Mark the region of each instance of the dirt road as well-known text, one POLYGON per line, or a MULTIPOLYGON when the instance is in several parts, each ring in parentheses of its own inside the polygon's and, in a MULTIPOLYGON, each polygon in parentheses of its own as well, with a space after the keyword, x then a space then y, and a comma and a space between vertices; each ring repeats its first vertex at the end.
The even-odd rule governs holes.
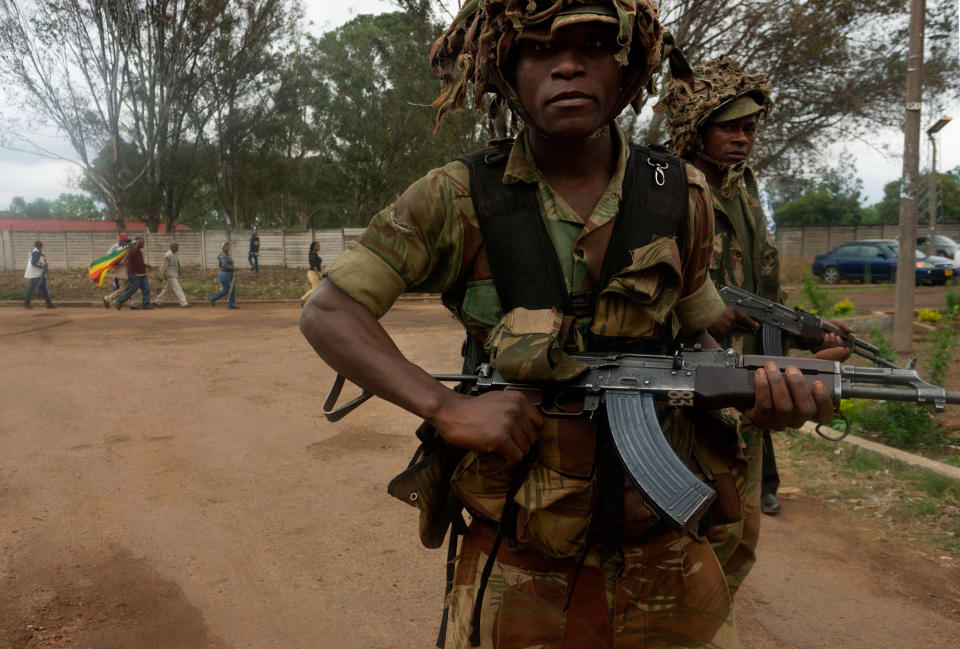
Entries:
MULTIPOLYGON (((382 402, 371 402, 340 424, 330 425, 319 417, 320 403, 332 377, 296 331, 297 307, 289 305, 244 305, 238 312, 204 307, 138 312, 84 308, 40 309, 0 308, 0 649, 74 648, 81 649, 355 649, 433 647, 441 603, 443 551, 426 551, 417 543, 415 512, 386 496, 385 485, 414 451, 414 418, 382 402)), ((883 538, 877 529, 801 494, 785 502, 784 514, 764 521, 760 561, 738 598, 743 646, 775 649, 929 647, 956 649, 960 635, 960 569, 954 559, 927 556, 929 547, 883 538)), ((461 334, 437 304, 403 303, 384 320, 405 354, 435 371, 456 371, 461 334)))

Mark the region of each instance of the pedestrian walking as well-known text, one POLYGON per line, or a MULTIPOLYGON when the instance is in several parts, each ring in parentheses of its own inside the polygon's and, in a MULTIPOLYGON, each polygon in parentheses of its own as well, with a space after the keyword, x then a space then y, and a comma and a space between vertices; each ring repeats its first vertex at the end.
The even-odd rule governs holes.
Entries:
POLYGON ((55 308, 51 300, 47 284, 47 265, 45 256, 42 252, 43 246, 42 242, 36 241, 33 249, 27 261, 24 278, 29 280, 26 294, 24 300, 24 308, 30 309, 33 307, 30 303, 33 295, 37 293, 43 297, 47 308, 55 308))
POLYGON ((228 295, 228 308, 234 309, 237 308, 235 304, 236 288, 236 272, 233 261, 230 255, 230 246, 229 242, 224 242, 221 246, 221 251, 218 255, 218 260, 219 270, 218 279, 222 287, 220 291, 209 298, 211 306, 215 306, 217 300, 228 295))
POLYGON ((158 307, 162 304, 169 291, 172 292, 178 300, 181 308, 185 308, 189 306, 183 290, 180 284, 180 280, 182 271, 178 255, 179 246, 177 242, 171 242, 168 250, 165 254, 161 263, 159 274, 159 280, 163 285, 162 289, 153 304, 158 307))
POLYGON ((256 228, 254 228, 251 235, 249 242, 248 262, 250 265, 251 270, 258 273, 259 269, 258 257, 259 253, 260 241, 256 228))
POLYGON ((307 299, 313 292, 321 280, 322 258, 318 255, 319 243, 315 241, 310 244, 308 255, 308 260, 309 268, 307 272, 307 277, 311 285, 311 289, 299 298, 301 308, 307 299))
MULTIPOLYGON (((113 282, 114 290, 109 294, 102 297, 102 302, 105 308, 109 308, 110 304, 126 291, 129 285, 129 278, 126 261, 127 260, 123 259, 117 263, 113 270, 113 282)), ((131 239, 125 235, 122 235, 119 241, 113 244, 107 251, 108 256, 132 244, 131 239)))
POLYGON ((142 297, 141 309, 150 309, 154 308, 150 303, 150 291, 147 270, 150 266, 145 263, 142 249, 145 243, 143 237, 137 236, 126 257, 126 264, 129 284, 124 293, 116 298, 114 305, 117 310, 121 310, 122 304, 133 296, 136 291, 140 290, 142 297))

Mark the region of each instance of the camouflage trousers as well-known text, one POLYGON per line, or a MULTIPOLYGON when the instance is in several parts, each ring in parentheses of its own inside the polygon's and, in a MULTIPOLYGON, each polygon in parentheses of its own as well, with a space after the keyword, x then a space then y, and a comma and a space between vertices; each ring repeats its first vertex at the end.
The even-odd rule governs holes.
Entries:
MULTIPOLYGON (((672 531, 636 544, 626 545, 604 562, 590 552, 570 594, 577 565, 576 559, 548 559, 534 552, 515 552, 502 544, 485 591, 480 622, 481 649, 672 649, 676 648, 737 649, 738 645, 731 598, 720 566, 708 542, 672 531)), ((449 599, 450 614, 449 645, 455 649, 469 649, 471 615, 481 574, 494 538, 494 531, 475 522, 464 539, 456 571, 454 588, 449 599)))
POLYGON ((743 515, 741 520, 731 524, 714 526, 707 533, 720 564, 721 563, 732 597, 743 583, 756 561, 756 550, 759 538, 761 516, 761 496, 763 437, 761 430, 749 424, 744 424, 741 430, 744 444, 744 455, 747 461, 747 472, 740 497, 743 515))

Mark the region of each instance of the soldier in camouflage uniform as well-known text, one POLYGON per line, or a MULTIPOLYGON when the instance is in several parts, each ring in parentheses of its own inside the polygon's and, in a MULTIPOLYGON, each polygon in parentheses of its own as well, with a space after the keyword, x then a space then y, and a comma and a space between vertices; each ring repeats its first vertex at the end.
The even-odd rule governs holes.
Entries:
MULTIPOLYGON (((499 390, 468 398, 444 387, 403 357, 377 321, 403 291, 437 292, 474 342, 483 344, 498 369, 518 381, 559 382, 578 369, 566 353, 605 340, 611 345, 658 344, 675 336, 711 344, 705 330, 725 309, 708 274, 712 256, 713 216, 706 180, 692 165, 678 171, 688 182, 685 219, 678 219, 682 236, 657 238, 631 252, 631 263, 615 274, 607 286, 595 287, 618 211, 631 150, 613 119, 626 105, 635 102, 659 64, 663 34, 652 0, 540 0, 476 0, 468 3, 433 48, 430 61, 446 87, 435 103, 439 118, 463 105, 472 87, 475 105, 494 112, 511 109, 523 122, 523 130, 509 148, 501 183, 529 187, 569 291, 599 288, 593 312, 579 320, 557 309, 502 309, 474 206, 468 169, 461 160, 431 171, 373 219, 364 234, 333 264, 303 310, 300 328, 322 359, 350 380, 426 419, 450 445, 468 450, 452 475, 451 487, 473 517, 459 554, 449 605, 449 637, 454 647, 592 649, 619 647, 737 647, 732 602, 719 564, 708 542, 697 533, 682 533, 664 525, 623 477, 611 484, 599 459, 606 447, 594 421, 584 417, 543 417, 532 393, 499 390), (618 517, 601 516, 601 508, 612 503, 620 509, 618 517), (510 519, 507 540, 495 551, 498 534, 510 519)), ((748 414, 771 426, 830 419, 833 405, 821 383, 809 388, 797 372, 769 366, 755 375, 757 402, 748 414)), ((665 412, 661 425, 678 454, 706 479, 728 468, 678 410, 665 412)))
MULTIPOLYGON (((715 228, 710 275, 716 286, 734 285, 774 301, 781 301, 785 297, 780 288, 778 250, 765 224, 756 177, 746 161, 753 148, 758 123, 771 108, 770 87, 762 75, 746 73, 736 61, 724 56, 695 67, 690 76, 672 79, 655 110, 665 115, 675 153, 691 162, 703 172, 709 183, 715 216, 715 228)), ((754 564, 760 524, 762 455, 774 452, 769 445, 769 432, 747 420, 739 422, 747 467, 746 475, 735 473, 744 510, 742 520, 728 525, 716 525, 707 532, 723 567, 731 592, 735 593, 754 564)), ((732 307, 727 307, 720 318, 708 330, 719 340, 730 344, 743 354, 763 353, 759 333, 741 333, 728 341, 735 328, 757 329, 757 323, 732 307)), ((820 353, 822 358, 842 359, 848 355, 839 338, 832 335, 825 346, 837 348, 820 353)))

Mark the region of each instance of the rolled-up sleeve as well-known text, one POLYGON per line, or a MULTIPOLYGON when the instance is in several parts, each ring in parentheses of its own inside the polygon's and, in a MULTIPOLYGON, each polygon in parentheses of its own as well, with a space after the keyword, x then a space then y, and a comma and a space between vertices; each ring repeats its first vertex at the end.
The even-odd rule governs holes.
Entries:
POLYGON ((462 201, 468 199, 466 168, 462 163, 452 163, 445 167, 433 170, 410 186, 397 201, 375 215, 359 239, 351 244, 331 265, 325 274, 339 289, 364 306, 376 317, 381 317, 403 292, 444 292, 454 283, 460 270, 463 248, 462 201))

